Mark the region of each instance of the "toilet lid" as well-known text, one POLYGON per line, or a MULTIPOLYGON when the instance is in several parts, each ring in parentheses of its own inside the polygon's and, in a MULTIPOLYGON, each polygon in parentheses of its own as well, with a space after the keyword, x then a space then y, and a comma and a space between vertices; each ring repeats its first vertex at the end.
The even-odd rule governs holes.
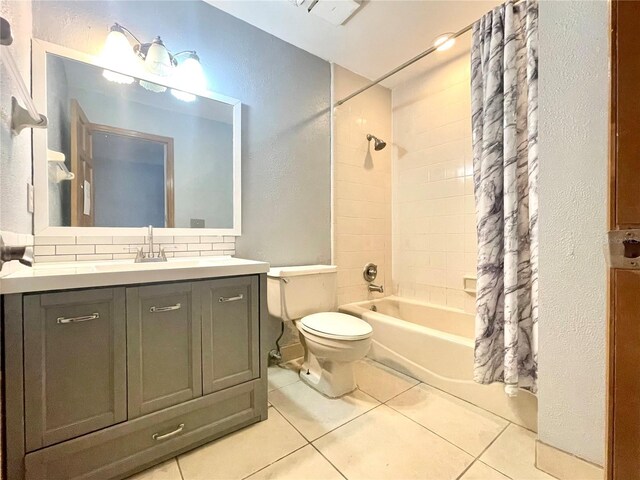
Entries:
POLYGON ((334 312, 322 312, 303 317, 300 322, 302 328, 310 333, 329 338, 338 338, 348 340, 353 340, 370 337, 373 328, 366 322, 361 319, 351 315, 334 312))

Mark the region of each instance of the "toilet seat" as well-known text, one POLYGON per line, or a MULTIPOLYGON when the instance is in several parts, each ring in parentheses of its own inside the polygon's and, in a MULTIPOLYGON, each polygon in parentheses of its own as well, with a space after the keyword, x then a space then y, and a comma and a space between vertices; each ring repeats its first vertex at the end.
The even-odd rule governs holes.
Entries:
POLYGON ((371 336, 373 329, 367 322, 351 315, 334 312, 321 312, 303 317, 300 321, 300 325, 301 329, 311 334, 326 338, 345 340, 358 340, 365 339, 371 336))

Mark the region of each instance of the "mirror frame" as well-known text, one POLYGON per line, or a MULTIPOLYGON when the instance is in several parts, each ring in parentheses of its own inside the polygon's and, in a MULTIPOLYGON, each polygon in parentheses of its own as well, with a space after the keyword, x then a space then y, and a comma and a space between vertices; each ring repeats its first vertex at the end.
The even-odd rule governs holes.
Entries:
MULTIPOLYGON (((125 236, 140 235, 140 227, 93 227, 49 226, 48 164, 47 157, 48 134, 46 129, 33 129, 33 146, 34 208, 34 235, 61 236, 125 236)), ((229 228, 153 228, 159 236, 179 236, 214 235, 241 236, 241 113, 242 105, 239 100, 210 91, 200 92, 187 90, 168 79, 161 84, 167 87, 176 89, 233 106, 233 226, 229 228)), ((106 68, 98 57, 55 44, 37 39, 32 39, 32 93, 35 104, 39 112, 47 115, 47 53, 52 54, 89 64, 101 68, 106 68)), ((136 73, 135 78, 158 83, 158 79, 152 75, 136 73)), ((123 74, 131 75, 130 71, 109 69, 123 74)))

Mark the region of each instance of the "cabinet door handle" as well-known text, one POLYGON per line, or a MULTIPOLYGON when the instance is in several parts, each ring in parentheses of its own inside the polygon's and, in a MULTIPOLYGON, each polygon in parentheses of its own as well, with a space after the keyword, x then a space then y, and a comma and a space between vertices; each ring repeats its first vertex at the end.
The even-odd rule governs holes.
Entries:
POLYGON ((229 297, 219 297, 219 303, 230 302, 239 301, 243 299, 244 297, 244 295, 242 294, 238 294, 240 295, 229 297))
POLYGON ((160 307, 154 306, 150 307, 149 311, 152 313, 162 312, 171 311, 177 310, 181 308, 181 304, 177 302, 177 304, 169 306, 164 306, 160 307))
POLYGON ((161 441, 174 436, 178 434, 183 430, 185 425, 183 423, 178 425, 178 427, 174 430, 165 434, 155 433, 152 435, 152 439, 156 441, 161 441))
POLYGON ((57 317, 57 324, 61 324, 78 323, 84 322, 100 318, 99 313, 95 313, 88 315, 84 316, 72 317, 57 317))

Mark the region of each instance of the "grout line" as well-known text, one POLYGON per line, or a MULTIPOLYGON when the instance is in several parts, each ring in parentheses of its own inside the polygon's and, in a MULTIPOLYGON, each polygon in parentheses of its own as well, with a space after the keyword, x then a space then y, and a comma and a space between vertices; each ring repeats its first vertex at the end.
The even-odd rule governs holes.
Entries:
MULTIPOLYGON (((505 431, 511 423, 510 421, 491 442, 476 456, 469 466, 460 473, 456 480, 460 480, 463 475, 477 462, 484 463, 480 461, 480 457, 486 452, 505 431)), ((487 464, 484 465, 495 470, 504 475, 504 473, 497 469, 487 464)), ((511 477, 506 477, 509 478, 511 477)))
POLYGON ((409 417, 405 414, 389 405, 384 404, 389 408, 395 412, 401 415, 412 422, 445 441, 459 450, 475 459, 475 455, 463 449, 463 448, 444 437, 413 419, 409 417))
POLYGON ((311 443, 311 447, 315 449, 334 469, 346 480, 348 480, 345 474, 342 473, 337 467, 337 466, 332 463, 316 446, 311 443))
POLYGON ((412 385, 406 389, 390 398, 384 402, 381 402, 384 404, 388 406, 387 403, 395 399, 401 395, 419 386, 420 384, 419 380, 417 384, 412 385))
POLYGON ((312 444, 327 435, 350 423, 366 414, 371 412, 379 407, 385 405, 382 403, 378 402, 378 404, 353 418, 344 423, 321 435, 310 442, 312 444))
POLYGON ((259 472, 280 461, 297 452, 305 447, 310 445, 310 443, 307 443, 303 445, 290 452, 283 456, 278 458, 270 463, 258 469, 243 477, 242 476, 242 480, 245 480, 259 472))
POLYGON ((301 435, 303 439, 308 443, 306 444, 310 444, 311 442, 289 419, 273 404, 271 404, 271 408, 272 408, 278 412, 293 429, 301 435))
POLYGON ((479 460, 476 458, 474 458, 472 462, 456 477, 456 480, 461 480, 464 474, 465 475, 467 471, 471 469, 471 467, 479 460))
POLYGON ((476 458, 479 459, 497 440, 508 428, 511 424, 511 422, 509 422, 500 432, 482 451, 476 458))
POLYGON ((478 458, 475 463, 479 463, 486 466, 487 467, 492 469, 504 476, 508 479, 511 480, 513 480, 513 477, 511 477, 494 467, 484 462, 478 458))
POLYGON ((446 395, 451 396, 468 404, 472 405, 472 406, 508 422, 509 424, 513 424, 518 427, 522 428, 528 431, 537 435, 537 432, 526 427, 522 425, 516 423, 498 414, 480 406, 473 403, 463 398, 446 391, 432 384, 422 381, 418 384, 423 384, 442 392, 446 395))

